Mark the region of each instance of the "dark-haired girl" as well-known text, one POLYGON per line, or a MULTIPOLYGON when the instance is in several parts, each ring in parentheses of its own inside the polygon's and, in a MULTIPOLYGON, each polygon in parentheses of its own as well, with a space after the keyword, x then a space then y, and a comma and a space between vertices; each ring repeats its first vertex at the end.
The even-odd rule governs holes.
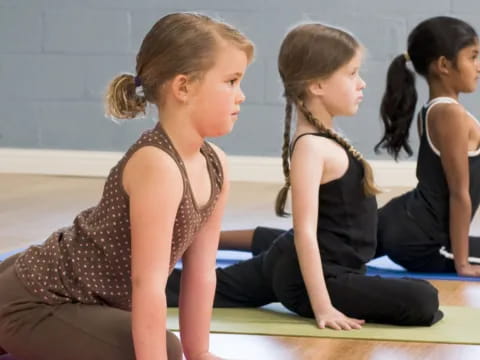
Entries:
POLYGON ((414 73, 408 69, 407 64, 411 62, 416 73, 425 78, 429 88, 429 99, 420 112, 418 118, 418 128, 420 139, 417 167, 418 184, 415 189, 390 201, 379 211, 378 244, 377 255, 387 254, 391 259, 411 271, 428 272, 456 272, 464 276, 480 276, 480 253, 480 238, 469 236, 470 223, 480 201, 480 123, 458 101, 459 93, 470 93, 476 89, 480 70, 478 36, 474 29, 462 20, 444 16, 427 19, 413 29, 408 38, 407 53, 395 57, 388 71, 387 84, 381 107, 381 114, 385 127, 385 134, 375 149, 385 148, 396 160, 403 149, 410 156, 412 151, 408 141, 417 98, 414 73))
MULTIPOLYGON (((349 330, 360 328, 365 321, 406 325, 431 325, 442 317, 438 307, 437 290, 427 282, 404 279, 387 279, 365 276, 365 263, 373 257, 376 247, 377 218, 376 189, 369 164, 347 141, 334 130, 334 117, 342 115, 351 116, 357 112, 365 85, 359 74, 362 57, 362 47, 352 35, 340 29, 319 24, 306 24, 295 27, 283 40, 278 60, 279 71, 283 82, 286 101, 286 110, 283 152, 283 166, 286 183, 279 195, 276 208, 279 215, 283 215, 286 193, 292 186, 293 230, 287 231, 259 228, 254 231, 243 231, 224 234, 223 240, 248 244, 256 255, 251 259, 217 271, 217 284, 214 307, 255 307, 278 301, 297 314, 315 319, 318 326, 349 330), (290 133, 293 110, 296 116, 296 129, 291 142, 290 133)), ((177 306, 180 271, 174 271, 170 277, 167 286, 168 306, 177 306)))

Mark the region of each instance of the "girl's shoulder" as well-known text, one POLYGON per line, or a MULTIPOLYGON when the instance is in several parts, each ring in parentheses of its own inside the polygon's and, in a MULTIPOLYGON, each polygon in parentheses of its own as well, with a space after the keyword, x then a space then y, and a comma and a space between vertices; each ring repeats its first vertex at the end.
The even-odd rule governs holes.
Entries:
POLYGON ((347 152, 337 141, 321 134, 309 134, 296 137, 296 142, 291 144, 293 145, 291 157, 292 168, 304 168, 321 166, 323 174, 321 178, 333 176, 336 177, 337 173, 343 172, 348 166, 349 161, 347 152), (298 166, 300 162, 302 166, 298 166))
POLYGON ((150 181, 156 181, 161 178, 170 180, 170 184, 183 184, 183 175, 178 162, 172 154, 158 147, 146 145, 140 148, 131 155, 124 167, 122 177, 122 184, 127 194, 129 194, 129 188, 134 184, 142 183, 150 181))
POLYGON ((346 171, 349 165, 348 155, 345 149, 335 140, 325 136, 312 134, 308 135, 298 136, 294 146, 291 160, 291 172, 304 175, 307 174, 309 179, 315 183, 318 181, 318 185, 340 178, 346 171))
POLYGON ((426 118, 428 123, 428 127, 433 130, 437 128, 445 129, 447 132, 450 129, 459 131, 463 127, 467 128, 467 122, 463 121, 470 116, 470 114, 463 105, 457 102, 442 102, 431 104, 427 111, 426 118))
POLYGON ((342 146, 334 139, 326 135, 318 133, 303 133, 296 136, 292 142, 291 146, 290 151, 293 157, 294 152, 307 152, 315 154, 319 157, 327 160, 333 156, 334 157, 346 152, 345 151, 342 146))
POLYGON ((436 102, 431 102, 426 104, 427 110, 430 118, 436 118, 441 117, 455 119, 461 118, 468 114, 468 112, 462 104, 458 102, 447 102, 440 101, 436 102))

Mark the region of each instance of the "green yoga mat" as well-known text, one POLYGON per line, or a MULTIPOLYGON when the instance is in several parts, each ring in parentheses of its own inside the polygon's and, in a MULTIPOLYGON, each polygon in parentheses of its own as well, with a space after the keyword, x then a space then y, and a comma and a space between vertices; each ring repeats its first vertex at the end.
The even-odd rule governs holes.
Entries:
MULTIPOLYGON (((412 326, 406 327, 376 324, 365 324, 361 330, 341 331, 317 328, 313 319, 302 318, 290 312, 281 305, 277 303, 261 308, 220 308, 214 309, 211 325, 211 333, 220 333, 268 335, 310 337, 340 338, 400 341, 469 344, 480 344, 480 333, 478 329, 480 322, 480 309, 455 306, 443 306, 444 318, 431 327, 416 327, 412 326)), ((168 328, 172 330, 178 330, 178 308, 168 308, 168 328)))

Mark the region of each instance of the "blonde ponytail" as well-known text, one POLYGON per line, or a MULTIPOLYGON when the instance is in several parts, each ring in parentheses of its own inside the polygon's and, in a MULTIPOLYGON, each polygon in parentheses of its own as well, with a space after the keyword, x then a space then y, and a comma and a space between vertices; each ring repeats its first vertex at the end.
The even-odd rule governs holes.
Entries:
POLYGON ((105 109, 106 115, 118 119, 129 119, 134 118, 141 113, 145 114, 147 103, 145 96, 137 91, 137 88, 134 75, 129 74, 121 74, 114 78, 108 85, 105 97, 105 109))

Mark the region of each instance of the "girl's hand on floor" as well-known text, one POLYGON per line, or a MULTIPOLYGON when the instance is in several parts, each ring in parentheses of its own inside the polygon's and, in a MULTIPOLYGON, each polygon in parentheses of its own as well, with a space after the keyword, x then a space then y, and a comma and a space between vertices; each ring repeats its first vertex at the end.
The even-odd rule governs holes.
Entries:
POLYGON ((315 315, 317 325, 320 329, 324 329, 326 327, 336 330, 345 330, 360 329, 365 322, 366 321, 348 317, 336 309, 332 306, 326 311, 319 313, 315 315))
POLYGON ((480 265, 472 265, 467 263, 467 264, 460 265, 456 266, 456 271, 458 275, 463 276, 480 277, 480 265))

